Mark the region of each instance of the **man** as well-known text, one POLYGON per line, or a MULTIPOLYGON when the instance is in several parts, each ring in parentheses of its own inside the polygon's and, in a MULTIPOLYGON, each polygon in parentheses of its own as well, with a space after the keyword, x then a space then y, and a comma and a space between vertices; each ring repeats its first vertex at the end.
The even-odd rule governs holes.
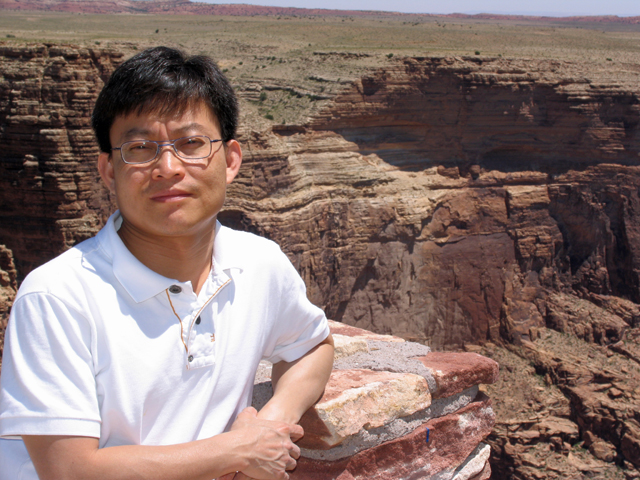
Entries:
POLYGON ((303 435, 297 420, 320 397, 332 366, 333 344, 323 312, 307 301, 304 284, 289 261, 273 242, 223 227, 215 219, 223 204, 226 186, 235 178, 241 163, 241 149, 235 138, 237 106, 233 91, 215 64, 206 57, 185 57, 181 52, 162 47, 143 52, 122 64, 114 73, 97 100, 92 121, 101 151, 98 161, 100 175, 117 200, 118 210, 96 237, 82 243, 31 273, 24 281, 14 303, 7 331, 0 395, 0 479, 190 479, 237 478, 286 479, 300 452, 294 442, 303 435), (250 407, 254 373, 262 357, 273 362, 274 396, 259 413, 250 407))

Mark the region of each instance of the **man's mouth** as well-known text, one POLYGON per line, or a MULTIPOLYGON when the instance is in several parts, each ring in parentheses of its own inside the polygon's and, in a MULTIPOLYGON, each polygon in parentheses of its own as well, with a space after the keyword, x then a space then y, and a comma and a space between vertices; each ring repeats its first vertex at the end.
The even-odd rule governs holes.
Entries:
POLYGON ((184 191, 178 190, 165 190, 157 193, 151 196, 151 200, 162 203, 176 202, 192 196, 192 194, 184 191))

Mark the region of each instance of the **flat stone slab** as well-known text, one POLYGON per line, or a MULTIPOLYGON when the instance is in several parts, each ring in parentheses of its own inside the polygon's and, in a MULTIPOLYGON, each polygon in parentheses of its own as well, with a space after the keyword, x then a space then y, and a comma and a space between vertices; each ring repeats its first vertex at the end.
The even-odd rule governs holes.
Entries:
MULTIPOLYGON (((475 458, 473 454, 482 440, 490 434, 495 421, 495 416, 488 397, 480 393, 475 401, 456 412, 445 416, 433 419, 404 436, 358 453, 350 457, 336 461, 322 461, 301 457, 295 470, 289 474, 291 480, 388 480, 434 478, 441 480, 452 480, 456 475, 463 472, 465 462, 471 455, 471 461, 475 458), (427 427, 429 431, 429 441, 427 442, 427 427)), ((479 467, 475 466, 465 471, 471 473, 479 467)), ((482 478, 481 471, 478 478, 482 478)))
POLYGON ((391 342, 403 342, 406 341, 398 336, 377 334, 367 330, 362 329, 331 320, 328 320, 331 333, 351 337, 355 337, 367 340, 371 340, 391 342))
POLYGON ((302 416, 299 424, 305 429, 305 436, 298 442, 299 446, 308 449, 327 450, 340 444, 348 438, 359 433, 363 429, 371 429, 383 426, 399 418, 408 416, 430 407, 431 399, 428 383, 422 376, 409 373, 378 372, 364 369, 353 369, 349 370, 333 370, 322 398, 302 416))
POLYGON ((497 362, 476 353, 432 352, 424 356, 417 358, 431 373, 435 380, 437 388, 433 394, 433 398, 445 398, 456 394, 472 386, 482 384, 491 384, 498 380, 499 366, 497 362))

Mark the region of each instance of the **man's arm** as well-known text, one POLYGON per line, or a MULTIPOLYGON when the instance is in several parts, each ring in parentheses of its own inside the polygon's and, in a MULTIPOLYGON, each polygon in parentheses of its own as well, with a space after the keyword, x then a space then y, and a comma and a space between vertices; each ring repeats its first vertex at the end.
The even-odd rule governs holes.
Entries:
POLYGON ((127 479, 180 480, 210 480, 232 472, 242 470, 256 479, 273 480, 286 480, 288 476, 285 471, 295 467, 300 450, 293 442, 302 436, 302 427, 256 418, 256 410, 250 407, 242 411, 232 426, 232 431, 209 438, 188 443, 165 446, 151 446, 131 445, 99 449, 98 439, 87 437, 55 436, 43 435, 22 437, 41 480, 123 480, 127 479))
MULTIPOLYGON (((330 333, 327 338, 301 358, 293 362, 280 362, 273 365, 272 380, 274 395, 260 411, 257 417, 266 419, 284 421, 288 423, 297 423, 306 410, 310 407, 321 397, 332 370, 334 354, 334 342, 330 333)), ((249 480, 253 478, 249 472, 240 469, 240 473, 228 475, 219 480, 249 480)))
POLYGON ((280 362, 273 365, 272 376, 272 383, 274 392, 273 396, 258 414, 258 418, 281 421, 291 424, 296 424, 304 413, 321 397, 332 370, 334 351, 334 342, 330 333, 327 338, 301 358, 293 362, 280 362))

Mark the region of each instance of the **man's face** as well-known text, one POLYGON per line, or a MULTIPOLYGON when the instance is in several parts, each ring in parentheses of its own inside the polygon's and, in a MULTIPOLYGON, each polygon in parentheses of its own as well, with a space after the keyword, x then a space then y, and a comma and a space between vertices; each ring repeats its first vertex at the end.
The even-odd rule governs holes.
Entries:
MULTIPOLYGON (((98 164, 101 175, 108 187, 116 196, 116 200, 125 222, 140 234, 148 237, 187 236, 212 228, 217 214, 222 207, 225 197, 226 187, 237 174, 241 161, 240 147, 234 139, 225 144, 221 142, 213 143, 211 157, 197 164, 188 164, 177 157, 172 147, 168 146, 163 147, 154 161, 140 165, 130 165, 123 162, 118 149, 111 154, 101 153, 98 164)), ((213 140, 221 138, 218 121, 206 105, 200 101, 180 116, 161 117, 154 113, 126 115, 116 118, 110 131, 111 144, 117 148, 125 142, 135 140, 149 140, 165 142, 188 136, 203 135, 213 140)))

